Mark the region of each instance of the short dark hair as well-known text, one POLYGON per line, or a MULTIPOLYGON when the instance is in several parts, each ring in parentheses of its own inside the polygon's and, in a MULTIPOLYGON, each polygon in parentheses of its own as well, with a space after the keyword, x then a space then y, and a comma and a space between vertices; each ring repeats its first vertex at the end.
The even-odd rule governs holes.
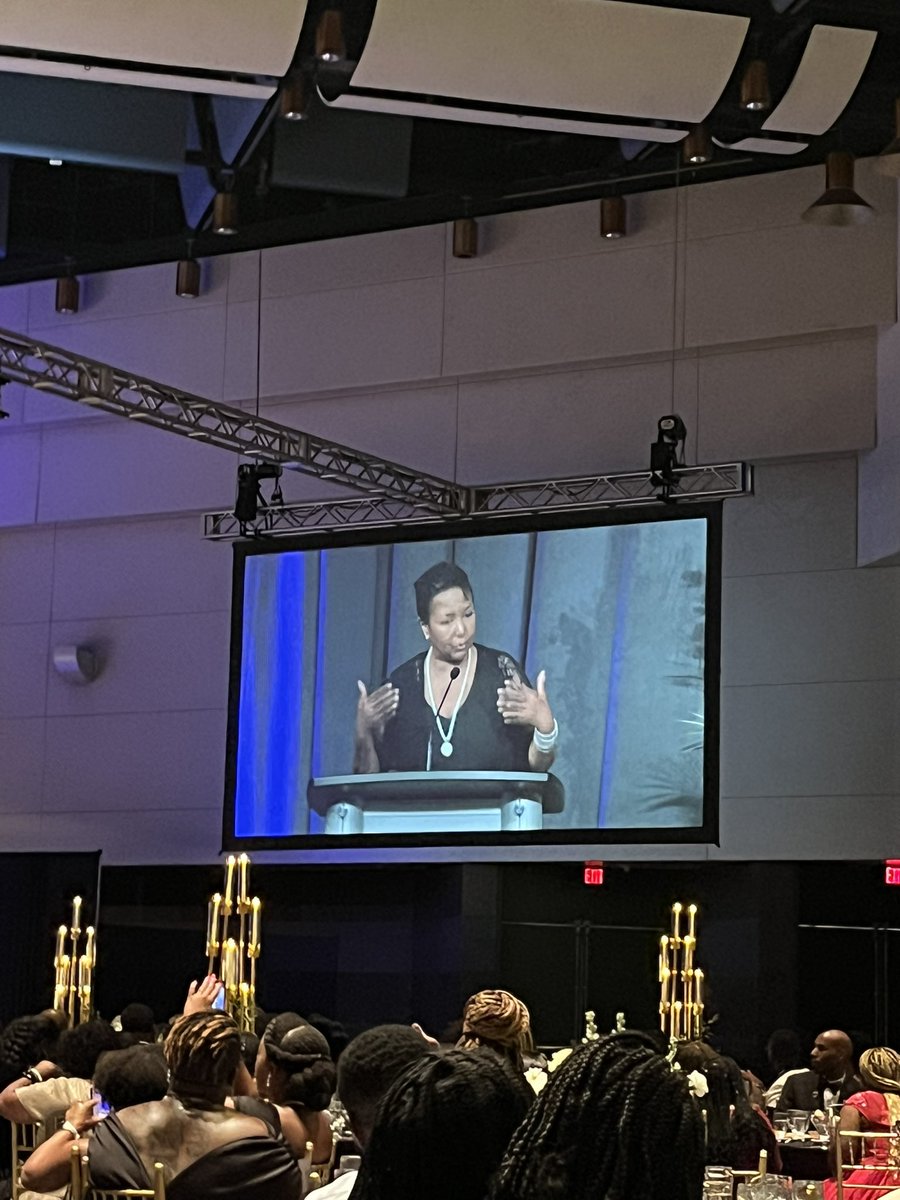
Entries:
POLYGON ((55 1049, 61 1032, 58 1014, 46 1011, 39 1014, 22 1016, 14 1019, 3 1029, 0 1039, 0 1088, 4 1088, 21 1075, 24 1070, 43 1059, 55 1060, 55 1049))
POLYGON ((58 1062, 64 1073, 70 1076, 91 1080, 98 1059, 103 1052, 119 1048, 118 1035, 105 1020, 95 1019, 64 1031, 59 1040, 58 1047, 58 1062))
POLYGON ((433 598, 442 592, 454 588, 459 588, 469 600, 473 599, 473 590, 468 575, 461 567, 448 561, 442 561, 431 566, 414 583, 416 609, 420 622, 427 624, 429 620, 433 598))
POLYGON ((499 1165, 510 1137, 528 1110, 527 1086, 509 1063, 493 1051, 482 1048, 475 1051, 452 1050, 440 1055, 432 1053, 412 1064, 395 1080, 378 1106, 375 1122, 354 1190, 355 1200, 418 1200, 425 1195, 431 1200, 483 1200, 490 1178, 499 1165))
POLYGON ((129 1004, 123 1008, 120 1017, 121 1029, 123 1033, 148 1035, 147 1040, 151 1041, 155 1040, 155 1018, 153 1009, 142 1003, 137 1002, 129 1004))
POLYGON ((227 1013, 215 1011, 203 1011, 185 1015, 175 1021, 165 1042, 165 1055, 174 1085, 197 1085, 204 1088, 227 1088, 231 1083, 241 1059, 240 1034, 237 1025, 227 1013))
POLYGON ((101 1055, 95 1070, 93 1080, 95 1088, 115 1110, 162 1099, 166 1094, 168 1085, 168 1074, 162 1046, 157 1044, 138 1043, 125 1049, 110 1051, 101 1055))
POLYGON ((701 1195, 704 1166, 704 1134, 701 1113, 690 1094, 683 1072, 672 1071, 669 1064, 641 1034, 627 1032, 605 1036, 575 1049, 550 1077, 522 1124, 514 1133, 490 1193, 491 1200, 545 1200, 564 1196, 568 1200, 601 1200, 609 1196, 639 1196, 644 1200, 694 1200, 701 1195))
POLYGON ((339 1098, 347 1110, 355 1138, 364 1146, 370 1136, 377 1106, 396 1078, 412 1063, 432 1052, 428 1043, 412 1026, 396 1024, 384 1024, 366 1031, 351 1040, 338 1062, 337 1080, 339 1098))

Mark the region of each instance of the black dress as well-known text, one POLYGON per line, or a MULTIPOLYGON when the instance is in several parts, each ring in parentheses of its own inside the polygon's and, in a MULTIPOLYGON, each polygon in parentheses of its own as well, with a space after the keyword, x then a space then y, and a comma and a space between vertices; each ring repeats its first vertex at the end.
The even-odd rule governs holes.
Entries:
MULTIPOLYGON (((433 712, 424 697, 425 651, 390 673, 389 680, 399 691, 399 703, 394 717, 387 722, 382 738, 375 743, 381 771, 421 771, 432 770, 529 771, 528 752, 533 733, 532 726, 505 725, 497 707, 497 691, 516 674, 526 686, 531 686, 523 670, 509 654, 476 644, 477 662, 469 694, 459 709, 451 740, 454 752, 447 758, 440 753, 442 743, 433 712)), ((449 733, 450 717, 441 717, 444 734, 449 733)))

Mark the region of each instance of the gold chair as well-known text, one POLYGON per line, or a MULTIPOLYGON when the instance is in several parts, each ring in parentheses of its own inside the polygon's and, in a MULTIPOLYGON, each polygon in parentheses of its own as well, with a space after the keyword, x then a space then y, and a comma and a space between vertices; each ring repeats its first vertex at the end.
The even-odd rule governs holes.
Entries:
POLYGON ((154 1162, 153 1187, 144 1189, 107 1189, 95 1187, 90 1180, 88 1159, 87 1155, 81 1156, 77 1145, 73 1145, 71 1152, 70 1167, 70 1200, 135 1200, 140 1197, 149 1200, 165 1200, 165 1169, 162 1163, 154 1162))
POLYGON ((880 1132, 846 1131, 840 1132, 836 1124, 832 1126, 832 1140, 835 1150, 835 1177, 838 1200, 844 1200, 845 1193, 849 1194, 846 1200, 852 1200, 852 1193, 857 1190, 864 1189, 885 1194, 900 1187, 900 1131, 896 1127, 891 1131, 880 1132), (886 1152, 883 1161, 875 1164, 864 1164, 860 1160, 866 1156, 868 1144, 881 1145, 886 1152), (883 1175, 886 1171, 888 1175, 881 1181, 864 1178, 867 1173, 883 1175), (846 1179, 851 1172, 859 1172, 861 1177, 851 1182, 846 1179), (851 1148, 858 1146, 858 1152, 851 1148))
POLYGON ((11 1121, 12 1151, 11 1174, 11 1194, 12 1200, 16 1200, 23 1189, 20 1180, 20 1174, 22 1167, 29 1156, 43 1139, 44 1133, 44 1127, 42 1123, 19 1124, 11 1121))

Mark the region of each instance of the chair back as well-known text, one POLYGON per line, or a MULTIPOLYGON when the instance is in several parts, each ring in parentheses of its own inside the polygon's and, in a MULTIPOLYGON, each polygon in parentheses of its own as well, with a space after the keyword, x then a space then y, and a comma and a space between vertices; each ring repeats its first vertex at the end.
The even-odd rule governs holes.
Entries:
POLYGON ((20 1174, 22 1167, 29 1156, 43 1139, 44 1133, 44 1126, 41 1122, 25 1124, 11 1122, 12 1153, 11 1166, 11 1200, 16 1200, 23 1189, 20 1180, 20 1174))
POLYGON ((877 1132, 865 1131, 839 1131, 836 1121, 832 1126, 832 1139, 835 1150, 837 1200, 854 1200, 854 1193, 860 1189, 883 1195, 900 1187, 900 1127, 896 1126, 890 1131, 877 1132), (871 1156, 877 1161, 871 1162, 864 1161, 871 1156))
POLYGON ((73 1146, 72 1153, 70 1179, 70 1200, 136 1200, 141 1197, 147 1200, 165 1200, 165 1169, 163 1164, 159 1162, 154 1163, 152 1187, 146 1188, 134 1188, 112 1189, 96 1187, 90 1179, 88 1155, 80 1156, 77 1146, 73 1146))

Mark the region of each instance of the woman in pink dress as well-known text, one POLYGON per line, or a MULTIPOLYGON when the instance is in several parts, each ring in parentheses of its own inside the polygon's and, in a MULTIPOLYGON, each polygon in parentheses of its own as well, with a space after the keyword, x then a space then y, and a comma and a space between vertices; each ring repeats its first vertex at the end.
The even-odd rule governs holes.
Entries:
MULTIPOLYGON (((877 1047, 866 1051, 860 1056, 859 1073, 867 1089, 850 1097, 842 1106, 839 1127, 839 1132, 889 1132, 900 1123, 900 1055, 888 1047, 877 1047)), ((900 1187, 900 1162, 891 1153, 892 1141, 881 1138, 863 1144, 860 1140, 847 1138, 842 1141, 842 1161, 847 1162, 862 1154, 857 1169, 845 1174, 843 1183, 867 1185, 849 1193, 851 1200, 884 1200, 885 1188, 900 1187)), ((835 1180, 831 1179, 824 1183, 824 1200, 836 1200, 837 1188, 835 1180)), ((832 1158, 832 1168, 837 1168, 832 1158)))

